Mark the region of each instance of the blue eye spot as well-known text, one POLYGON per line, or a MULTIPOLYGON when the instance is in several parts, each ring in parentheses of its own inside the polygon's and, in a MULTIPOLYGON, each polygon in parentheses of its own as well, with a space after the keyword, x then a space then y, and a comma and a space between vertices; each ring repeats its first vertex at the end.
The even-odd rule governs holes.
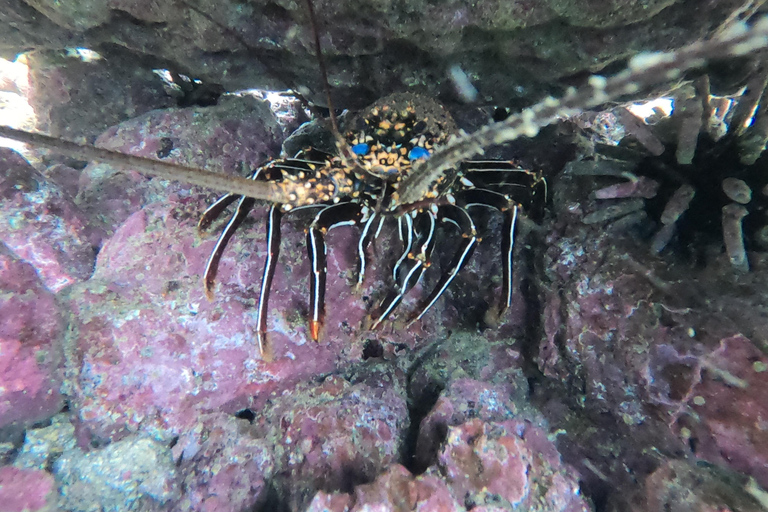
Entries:
POLYGON ((357 155, 363 156, 367 154, 368 153, 370 149, 368 144, 364 143, 360 143, 355 145, 351 148, 353 152, 357 155))
POLYGON ((422 158, 429 158, 429 151, 422 147, 416 146, 409 151, 408 157, 410 161, 422 158))

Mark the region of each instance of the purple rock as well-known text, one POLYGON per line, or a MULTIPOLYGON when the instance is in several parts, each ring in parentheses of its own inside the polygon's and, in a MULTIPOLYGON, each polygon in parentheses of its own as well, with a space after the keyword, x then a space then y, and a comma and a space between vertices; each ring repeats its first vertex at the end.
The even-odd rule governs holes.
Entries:
MULTIPOLYGON (((488 421, 500 421, 511 420, 522 412, 514 400, 516 394, 520 399, 520 390, 516 390, 513 383, 497 385, 461 377, 451 382, 448 388, 443 391, 432 409, 421 422, 416 446, 415 459, 417 467, 426 468, 434 463, 448 427, 458 425, 476 417, 488 421)), ((521 393, 525 394, 527 390, 523 389, 521 393)))
POLYGON ((252 509, 265 498, 265 482, 274 472, 274 462, 273 447, 263 440, 250 435, 248 422, 223 414, 212 414, 201 417, 195 427, 182 435, 173 449, 174 459, 180 462, 179 471, 182 476, 182 498, 176 509, 182 511, 235 512, 252 509))
POLYGON ((60 410, 63 404, 59 389, 61 378, 58 369, 62 356, 58 342, 63 333, 63 326, 53 294, 43 285, 32 266, 16 258, 4 245, 0 244, 0 428, 12 425, 25 426, 37 421, 45 420, 60 410))
POLYGON ((321 491, 317 493, 308 507, 306 512, 361 512, 371 510, 404 511, 410 510, 439 511, 457 511, 464 510, 451 494, 445 482, 439 478, 432 475, 424 475, 414 476, 404 467, 398 464, 393 464, 372 483, 357 486, 352 494, 332 494, 321 491))
MULTIPOLYGON (((99 255, 93 279, 68 291, 65 299, 72 312, 69 344, 72 348, 73 404, 85 428, 98 438, 111 438, 115 433, 143 429, 168 439, 193 427, 201 414, 218 411, 235 412, 246 407, 261 408, 272 392, 287 389, 313 376, 326 374, 362 357, 365 341, 360 326, 365 315, 365 304, 343 276, 352 268, 349 244, 342 240, 356 231, 334 230, 329 237, 328 315, 320 344, 309 340, 306 328, 309 268, 303 234, 292 221, 284 226, 283 249, 271 291, 268 334, 273 353, 271 363, 261 357, 255 340, 256 306, 264 259, 264 212, 254 213, 255 226, 245 225, 230 243, 221 262, 214 302, 204 297, 201 275, 215 240, 201 238, 196 229, 197 216, 206 204, 202 199, 188 199, 175 204, 154 204, 132 215, 106 244, 99 255)), ((387 334, 390 325, 370 337, 391 353, 397 346, 411 347, 423 338, 424 322, 402 332, 387 334)), ((381 279, 384 269, 372 267, 365 294, 381 279)))
MULTIPOLYGON (((650 257, 647 243, 634 239, 630 231, 619 237, 606 233, 602 226, 584 226, 579 217, 591 207, 583 199, 578 207, 556 188, 560 207, 546 254, 546 279, 543 288, 543 337, 538 350, 538 367, 545 374, 564 383, 542 409, 551 422, 570 426, 559 439, 559 448, 565 459, 580 468, 587 489, 604 488, 608 482, 617 503, 635 492, 640 482, 669 460, 691 456, 750 475, 762 487, 768 483, 766 439, 759 419, 768 414, 768 401, 759 390, 765 387, 768 359, 759 348, 765 327, 764 291, 766 284, 765 260, 755 256, 755 267, 748 277, 734 275, 718 246, 702 268, 690 264, 679 254, 650 257), (608 457, 596 449, 597 445, 614 447, 608 457), (665 456, 648 457, 650 446, 665 456), (581 405, 575 408, 566 404, 577 399, 581 405), (627 479, 627 467, 635 476, 627 479), (575 417, 584 423, 576 427, 575 417)), ((579 190, 569 182, 567 190, 579 190)))
MULTIPOLYGON (((178 108, 152 111, 108 129, 97 138, 96 145, 108 149, 143 157, 229 174, 245 176, 279 153, 283 136, 282 131, 267 103, 248 96, 223 99, 217 106, 178 108)), ((78 201, 88 213, 112 232, 131 214, 150 203, 167 201, 208 191, 182 183, 150 178, 135 171, 127 171, 98 163, 88 165, 81 175, 78 201)))
POLYGON ((20 156, 11 150, 0 148, 0 240, 18 256, 33 265, 48 288, 55 292, 70 284, 87 279, 92 274, 95 256, 94 246, 98 238, 98 233, 90 228, 86 217, 67 195, 56 185, 39 173, 20 156))
POLYGON ((46 471, 29 469, 21 469, 10 466, 1 466, 0 472, 0 506, 4 512, 46 512, 54 509, 57 495, 55 482, 53 476, 46 471))
POLYGON ((449 428, 445 443, 439 456, 436 474, 443 475, 454 497, 464 503, 475 505, 496 505, 502 510, 529 510, 536 506, 542 506, 546 510, 577 512, 590 510, 590 506, 580 494, 578 482, 572 471, 562 463, 553 445, 548 441, 546 432, 532 426, 526 426, 518 421, 487 423, 478 418, 458 426, 449 428), (540 447, 548 445, 549 450, 541 452, 540 447))
POLYGON ((320 384, 301 385, 270 400, 268 414, 257 414, 250 434, 274 446, 277 485, 282 488, 282 499, 296 510, 301 510, 318 490, 351 490, 354 485, 372 480, 389 465, 398 461, 405 433, 408 427, 408 413, 404 393, 399 382, 404 376, 384 371, 378 378, 353 384, 340 377, 328 377, 320 384))

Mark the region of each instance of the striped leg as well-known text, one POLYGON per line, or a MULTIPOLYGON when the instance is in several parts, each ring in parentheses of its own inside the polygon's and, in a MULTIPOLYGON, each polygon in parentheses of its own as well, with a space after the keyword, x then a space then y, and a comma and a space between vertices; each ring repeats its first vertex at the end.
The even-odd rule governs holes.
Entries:
POLYGON ((309 324, 310 336, 314 341, 318 341, 325 317, 325 305, 324 301, 327 269, 326 264, 326 246, 324 238, 326 233, 331 229, 339 226, 359 224, 363 218, 362 206, 358 203, 347 202, 326 207, 315 217, 307 232, 307 244, 312 273, 310 277, 310 315, 309 324))
POLYGON ((405 256, 398 263, 395 277, 396 289, 389 294, 382 303, 377 313, 371 317, 371 329, 375 329, 386 319, 402 300, 406 293, 416 285, 429 265, 429 261, 435 244, 436 215, 432 212, 427 210, 421 210, 413 213, 412 232, 409 238, 412 242, 411 249, 406 251, 405 256))
POLYGON ((420 320, 424 315, 436 302, 455 278, 460 270, 467 264, 479 241, 474 224, 467 211, 462 208, 452 205, 442 205, 437 214, 443 222, 452 223, 459 229, 462 239, 447 272, 444 273, 437 285, 423 304, 417 310, 416 316, 412 319, 410 323, 420 320))
POLYGON ((515 232, 520 206, 507 195, 486 189, 470 189, 462 192, 458 195, 459 204, 468 209, 479 207, 492 208, 504 214, 504 225, 502 231, 501 249, 502 255, 502 303, 499 309, 499 317, 511 306, 513 290, 514 242, 515 232))
MULTIPOLYGON (((226 194, 217 200, 204 211, 198 223, 198 231, 206 230, 233 202, 238 201, 238 205, 236 210, 229 222, 219 237, 206 265, 204 276, 204 290, 208 300, 213 300, 214 294, 215 279, 218 271, 218 266, 223 252, 232 236, 242 223, 255 204, 254 199, 236 194, 226 194)), ((249 178, 256 180, 264 177, 266 167, 260 167, 249 178)))
MULTIPOLYGON (((367 264, 366 257, 366 249, 373 239, 376 238, 384 220, 383 216, 377 213, 372 212, 365 223, 361 234, 358 241, 358 267, 356 289, 358 291, 362 289, 367 264)), ((363 215, 367 214, 367 208, 363 208, 363 215)))
POLYGON ((230 204, 236 199, 240 197, 236 211, 222 232, 218 239, 214 249, 209 257, 204 274, 204 288, 206 296, 209 300, 213 300, 214 296, 214 292, 215 280, 218 270, 219 263, 224 250, 233 235, 245 219, 255 203, 255 199, 247 197, 234 195, 236 196, 224 196, 207 210, 203 215, 199 224, 206 226, 226 208, 230 204), (219 211, 206 216, 215 206, 219 211), (229 203, 220 208, 217 205, 224 202, 229 203))
POLYGON ((268 304, 271 285, 275 272, 277 261, 279 256, 281 237, 281 225, 282 213, 280 204, 274 203, 269 210, 267 225, 267 246, 268 250, 263 273, 259 298, 257 308, 257 339, 261 355, 269 354, 266 335, 267 331, 267 322, 268 304))

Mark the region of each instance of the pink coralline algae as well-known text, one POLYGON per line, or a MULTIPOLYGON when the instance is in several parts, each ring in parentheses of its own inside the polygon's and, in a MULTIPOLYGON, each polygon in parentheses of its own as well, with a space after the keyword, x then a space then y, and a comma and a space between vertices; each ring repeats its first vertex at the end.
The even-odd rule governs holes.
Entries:
POLYGON ((351 494, 318 493, 310 504, 309 511, 424 510, 462 511, 467 510, 508 511, 515 510, 580 512, 590 510, 587 502, 580 494, 576 476, 571 468, 562 462, 555 446, 547 437, 546 427, 541 418, 515 404, 513 396, 518 395, 506 385, 495 385, 461 377, 452 382, 420 424, 416 449, 417 463, 426 470, 417 476, 398 464, 391 466, 371 483, 357 486, 351 494))
POLYGON ((438 477, 430 475, 413 476, 405 467, 394 463, 372 483, 357 486, 353 494, 327 493, 322 491, 316 494, 306 512, 359 512, 379 510, 392 512, 423 511, 456 511, 465 510, 451 494, 445 482, 438 477))
MULTIPOLYGON (((271 362, 261 357, 255 340, 257 299, 265 254, 265 214, 255 214, 254 226, 241 230, 226 250, 220 266, 214 302, 205 299, 201 277, 215 240, 196 233, 197 217, 207 202, 201 198, 190 198, 176 203, 151 205, 132 215, 102 247, 92 279, 67 291, 64 298, 71 311, 68 345, 72 347, 73 398, 83 425, 99 438, 110 438, 117 431, 149 430, 165 438, 177 434, 194 425, 197 414, 222 410, 232 412, 248 407, 261 408, 270 392, 284 390, 312 376, 332 372, 344 362, 360 358, 364 343, 359 330, 366 312, 366 304, 344 277, 354 268, 354 251, 349 251, 351 230, 337 229, 329 235, 328 313, 321 343, 311 342, 306 331, 309 266, 301 224, 287 222, 284 228, 283 249, 272 286, 268 334, 273 351, 271 362)), ((430 319, 398 334, 377 334, 379 341, 391 351, 395 341, 413 346, 425 326, 435 325, 430 319)), ((384 269, 372 267, 364 295, 382 282, 384 269)))
MULTIPOLYGON (((267 103, 251 97, 228 98, 214 107, 195 107, 159 110, 152 111, 108 129, 96 139, 97 146, 130 154, 228 174, 245 176, 279 153, 283 134, 267 103)), ((186 184, 148 178, 135 171, 127 171, 95 162, 87 167, 81 175, 78 201, 93 219, 112 232, 131 214, 149 204, 207 191, 186 184)))
MULTIPOLYGON (((478 418, 449 429, 436 465, 423 474, 416 476, 399 464, 392 465, 372 483, 357 486, 352 494, 317 493, 311 503, 307 512, 359 512, 373 510, 402 511, 418 510, 455 511, 477 510, 494 511, 588 512, 590 508, 586 500, 580 496, 577 482, 557 458, 555 464, 550 464, 549 453, 542 454, 537 451, 541 442, 547 443, 545 433, 526 432, 518 422, 486 423, 478 418), (532 443, 527 440, 529 436, 540 439, 532 443)), ((551 445, 547 452, 557 452, 551 445)))
POLYGON ((408 427, 408 413, 404 393, 396 381, 403 379, 394 372, 385 372, 364 382, 352 383, 340 377, 328 377, 319 385, 302 385, 270 401, 270 414, 257 416, 250 434, 271 443, 275 458, 276 484, 283 487, 284 500, 294 509, 300 510, 318 489, 350 489, 353 485, 371 480, 389 465, 399 460, 405 432, 408 427))
POLYGON ((262 502, 266 494, 267 481, 274 472, 274 460, 273 447, 263 439, 250 435, 248 421, 221 413, 212 413, 199 418, 197 424, 181 436, 173 449, 174 460, 179 461, 179 471, 181 475, 182 497, 176 506, 179 511, 236 512, 251 509, 262 502))
POLYGON ((33 265, 48 288, 55 292, 70 284, 87 279, 92 274, 95 257, 95 247, 99 234, 90 227, 87 217, 66 193, 56 184, 39 173, 20 156, 9 149, 0 148, 0 240, 19 257, 33 265))
POLYGON ((561 464, 552 445, 546 452, 539 452, 536 448, 546 440, 546 433, 525 428, 517 421, 486 423, 479 419, 474 419, 464 424, 449 428, 446 440, 438 459, 439 474, 443 474, 454 496, 470 506, 479 505, 496 506, 503 510, 525 510, 586 512, 591 509, 580 495, 578 483, 561 464))
MULTIPOLYGON (((706 267, 703 271, 674 254, 663 259, 649 255, 648 246, 630 237, 618 238, 601 227, 585 226, 580 220, 591 207, 588 201, 575 202, 561 195, 558 216, 547 253, 547 277, 543 286, 543 337, 538 350, 538 366, 546 375, 562 381, 565 388, 583 403, 581 413, 567 407, 554 395, 544 409, 550 420, 568 426, 588 419, 591 429, 569 427, 559 442, 563 455, 579 466, 588 486, 611 482, 611 499, 619 509, 626 506, 623 490, 634 487, 666 460, 697 458, 753 477, 756 485, 768 487, 768 444, 762 419, 768 414, 768 400, 765 393, 768 359, 761 347, 766 320, 763 297, 766 284, 766 259, 758 254, 750 255, 753 268, 749 276, 736 275, 719 247, 706 255, 706 267), (647 457, 649 447, 666 454, 662 460, 647 457), (588 448, 597 442, 606 447, 605 452, 588 448), (630 481, 626 477, 628 467, 635 476, 630 481)), ((645 492, 653 493, 654 479, 648 479, 645 492)))
POLYGON ((59 389, 61 378, 58 369, 62 356, 59 344, 63 331, 63 325, 53 294, 43 285, 31 264, 21 261, 0 243, 0 428, 12 425, 24 426, 50 417, 61 409, 63 402, 59 389))
POLYGON ((0 471, 0 508, 5 512, 53 512, 56 508, 56 487, 53 476, 46 471, 30 469, 21 469, 10 466, 1 466, 0 471))
POLYGON ((270 399, 264 411, 255 411, 252 426, 247 421, 220 414, 205 415, 197 425, 181 436, 172 450, 183 476, 184 494, 180 503, 181 510, 197 510, 231 512, 252 508, 267 499, 267 481, 271 481, 292 510, 300 510, 318 489, 346 489, 357 483, 371 480, 397 459, 402 448, 401 441, 408 426, 407 409, 396 373, 384 372, 378 377, 365 382, 353 383, 339 377, 329 377, 319 384, 302 384, 270 399))

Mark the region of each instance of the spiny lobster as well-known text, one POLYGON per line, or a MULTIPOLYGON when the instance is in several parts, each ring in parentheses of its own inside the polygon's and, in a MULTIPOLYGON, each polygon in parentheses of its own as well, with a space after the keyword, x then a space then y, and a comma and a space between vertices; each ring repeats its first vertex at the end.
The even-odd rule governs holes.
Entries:
MULTIPOLYGON (((274 160, 256 170, 250 179, 274 182, 286 190, 289 202, 271 204, 267 226, 268 253, 264 269, 257 311, 258 341, 262 354, 266 349, 268 298, 280 247, 280 223, 284 212, 316 208, 317 212, 307 231, 307 247, 311 264, 309 322, 310 337, 315 341, 319 339, 325 316, 326 250, 325 236, 329 230, 342 225, 362 225, 357 248, 358 256, 357 287, 362 286, 366 267, 366 247, 377 237, 386 218, 396 218, 403 249, 392 270, 395 286, 370 318, 370 328, 374 329, 393 312, 403 298, 420 280, 431 263, 437 240, 437 223, 452 225, 460 233, 461 241, 449 266, 434 289, 416 311, 413 320, 419 320, 440 297, 468 261, 480 240, 470 211, 483 207, 495 210, 506 216, 501 244, 504 258, 501 313, 510 306, 512 298, 512 272, 515 229, 522 205, 546 200, 546 183, 538 173, 518 168, 510 162, 468 161, 429 182, 417 200, 403 203, 400 196, 400 184, 413 175, 414 163, 429 157, 436 147, 444 145, 457 129, 450 115, 443 107, 432 100, 405 93, 392 95, 374 104, 351 121, 341 141, 340 156, 309 148, 301 151, 293 158, 274 160)), ((255 204, 255 199, 239 194, 227 194, 211 205, 202 216, 198 227, 205 229, 233 203, 238 202, 235 212, 221 234, 208 262, 204 277, 206 293, 211 300, 219 262, 226 245, 255 204)))
MULTIPOLYGON (((84 160, 102 160, 160 176, 231 192, 208 209, 200 223, 204 228, 230 204, 239 199, 238 210, 225 230, 210 261, 206 275, 206 288, 211 291, 220 254, 256 198, 271 201, 270 252, 276 253, 280 217, 286 210, 313 207, 321 208, 308 231, 308 246, 313 258, 311 336, 318 339, 322 322, 325 232, 340 224, 363 224, 358 253, 370 242, 377 216, 392 215, 399 219, 407 250, 392 270, 398 290, 386 298, 372 320, 376 326, 395 308, 406 292, 419 280, 434 248, 434 228, 438 220, 457 226, 466 240, 429 300, 419 309, 418 318, 430 307, 462 267, 478 240, 469 210, 480 204, 504 212, 509 219, 504 252, 511 266, 513 232, 519 209, 510 192, 516 186, 492 176, 499 172, 526 178, 530 201, 544 186, 539 175, 495 162, 460 163, 483 152, 483 148, 525 136, 534 137, 540 128, 560 119, 626 96, 636 96, 653 84, 678 80, 684 71, 704 64, 708 59, 733 57, 755 52, 768 46, 768 18, 762 17, 751 26, 737 21, 708 41, 701 41, 671 52, 639 54, 630 59, 627 70, 612 77, 592 76, 581 89, 570 89, 560 100, 550 97, 502 121, 490 124, 474 133, 449 139, 450 127, 429 128, 434 119, 404 105, 389 111, 381 104, 366 125, 351 128, 343 138, 341 155, 331 155, 309 149, 290 159, 277 160, 257 170, 250 179, 224 176, 200 170, 131 156, 0 126, 0 136, 59 151, 84 160)), ((263 350, 267 300, 265 295, 259 306, 259 340, 263 350)), ((274 257, 267 258, 263 288, 268 289, 274 257)), ((505 270, 506 296, 509 292, 509 270, 505 270)), ((365 262, 363 257, 358 279, 363 279, 365 262)))

